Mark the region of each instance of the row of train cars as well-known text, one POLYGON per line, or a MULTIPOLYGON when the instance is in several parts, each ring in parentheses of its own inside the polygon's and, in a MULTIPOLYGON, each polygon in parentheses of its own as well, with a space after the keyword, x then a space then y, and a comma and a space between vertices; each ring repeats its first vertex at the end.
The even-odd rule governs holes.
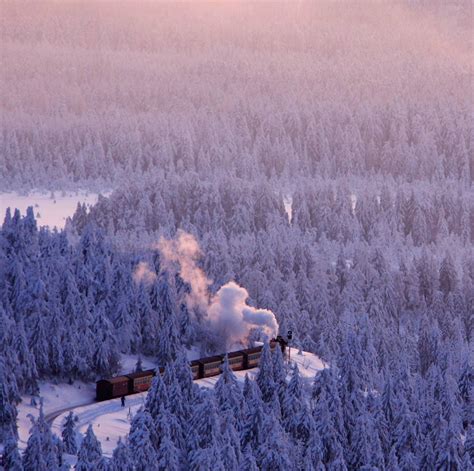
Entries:
MULTIPOLYGON (((156 374, 157 370, 152 369, 120 376, 103 379, 96 382, 96 401, 102 401, 146 391, 150 388, 153 378, 156 374)), ((251 369, 257 367, 259 364, 262 353, 263 346, 257 346, 257 347, 245 349, 228 353, 227 355, 230 368, 235 371, 251 369)), ((193 378, 195 380, 219 375, 221 372, 221 366, 225 358, 225 354, 221 354, 191 361, 190 366, 193 378)), ((270 341, 270 347, 273 352, 279 345, 284 355, 287 343, 280 335, 277 338, 270 341)), ((162 375, 165 368, 160 368, 159 371, 162 375)))

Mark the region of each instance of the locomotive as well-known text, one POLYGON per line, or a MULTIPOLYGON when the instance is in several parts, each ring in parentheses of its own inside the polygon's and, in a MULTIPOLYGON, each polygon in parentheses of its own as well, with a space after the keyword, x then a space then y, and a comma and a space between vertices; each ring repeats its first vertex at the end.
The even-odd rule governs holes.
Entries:
MULTIPOLYGON (((102 401, 146 391, 151 387, 152 380, 155 375, 164 373, 164 368, 160 367, 159 369, 152 369, 128 374, 120 376, 103 379, 96 382, 96 401, 102 401)), ((233 371, 246 370, 254 368, 258 366, 261 358, 263 346, 254 347, 232 352, 227 354, 229 366, 233 371)), ((225 354, 217 355, 194 360, 189 363, 193 379, 194 380, 220 375, 222 364, 224 362, 225 354)), ((281 336, 278 336, 270 341, 270 348, 273 352, 279 345, 284 355, 286 349, 287 343, 281 336)))

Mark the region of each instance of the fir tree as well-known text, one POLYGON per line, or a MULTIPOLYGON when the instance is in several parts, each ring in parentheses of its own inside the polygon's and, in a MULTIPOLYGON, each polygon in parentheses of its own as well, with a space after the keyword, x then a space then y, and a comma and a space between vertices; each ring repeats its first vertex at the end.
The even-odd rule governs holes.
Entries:
POLYGON ((120 438, 115 449, 114 448, 112 459, 110 465, 110 471, 133 471, 133 462, 129 450, 128 446, 124 444, 120 438))
POLYGON ((260 359, 259 366, 259 371, 257 376, 256 381, 261 391, 264 402, 271 402, 276 391, 276 388, 273 377, 273 365, 270 347, 269 343, 265 341, 260 359))
POLYGON ((157 460, 157 455, 152 443, 151 432, 150 427, 152 425, 147 423, 146 411, 140 410, 133 419, 128 440, 129 442, 130 452, 136 471, 147 471, 152 466, 156 466, 157 460))
POLYGON ((4 439, 3 461, 3 465, 5 470, 16 471, 23 471, 23 466, 21 457, 18 448, 16 437, 11 436, 4 439))
POLYGON ((89 425, 78 452, 78 458, 76 466, 76 470, 81 471, 90 471, 97 468, 102 457, 102 451, 100 443, 97 439, 95 435, 93 430, 92 425, 89 425))
POLYGON ((63 426, 62 436, 62 440, 64 445, 65 452, 69 454, 75 455, 77 452, 77 446, 75 426, 75 422, 77 421, 77 417, 74 416, 73 412, 70 412, 66 418, 65 422, 63 426))

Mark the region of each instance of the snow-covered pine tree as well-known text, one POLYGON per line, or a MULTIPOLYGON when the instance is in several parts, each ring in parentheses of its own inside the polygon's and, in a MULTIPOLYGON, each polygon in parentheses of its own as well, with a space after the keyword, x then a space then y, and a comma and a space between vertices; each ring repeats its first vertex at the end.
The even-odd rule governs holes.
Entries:
POLYGON ((110 462, 110 471, 134 471, 133 461, 130 454, 129 448, 120 438, 113 452, 112 458, 110 462))
POLYGON ((260 389, 262 396, 263 401, 267 403, 273 401, 273 396, 276 392, 276 386, 274 381, 273 368, 272 355, 269 343, 265 341, 260 359, 259 366, 259 371, 256 378, 256 382, 260 389))
POLYGON ((75 428, 75 424, 77 419, 72 410, 67 416, 64 423, 62 433, 62 439, 64 447, 65 452, 69 454, 75 455, 77 452, 77 434, 75 428))
POLYGON ((75 469, 78 471, 91 471, 97 469, 102 457, 102 449, 100 443, 96 437, 94 433, 92 425, 89 425, 78 452, 78 457, 76 467, 75 469))
POLYGON ((151 429, 153 422, 149 423, 149 419, 151 420, 149 413, 143 410, 139 410, 133 418, 128 439, 131 457, 134 464, 134 468, 138 471, 147 471, 151 467, 155 467, 157 462, 157 456, 153 445, 150 427, 151 429))

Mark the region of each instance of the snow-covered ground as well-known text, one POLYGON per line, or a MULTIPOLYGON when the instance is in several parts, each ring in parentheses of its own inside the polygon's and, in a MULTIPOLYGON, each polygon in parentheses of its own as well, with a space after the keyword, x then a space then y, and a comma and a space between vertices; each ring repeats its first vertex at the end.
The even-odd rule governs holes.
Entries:
MULTIPOLYGON (((126 407, 121 407, 120 399, 117 399, 75 407, 74 412, 78 418, 77 430, 83 434, 87 431, 88 424, 92 424, 94 431, 102 446, 103 451, 106 456, 111 456, 114 449, 120 437, 124 438, 128 433, 132 417, 144 403, 147 392, 126 397, 126 407)), ((316 356, 310 353, 304 352, 300 355, 294 350, 291 357, 292 363, 297 363, 301 375, 308 383, 312 382, 316 373, 325 367, 324 363, 316 356)), ((60 436, 65 418, 69 412, 64 412, 55 419, 52 424, 52 432, 60 436)), ((212 377, 195 381, 199 386, 209 388, 214 387, 219 377, 212 377)), ((246 373, 252 378, 258 373, 257 369, 235 372, 238 380, 243 383, 246 373)))
MULTIPOLYGON (((43 408, 46 418, 66 409, 87 404, 92 404, 95 400, 95 384, 76 381, 71 385, 67 384, 56 384, 49 382, 40 382, 40 396, 43 400, 43 408)), ((31 425, 30 415, 37 417, 39 413, 39 401, 36 396, 36 406, 31 405, 32 396, 24 395, 18 409, 19 449, 25 449, 31 425)), ((137 355, 122 355, 120 374, 130 373, 134 371, 137 360, 137 355)), ((152 358, 142 357, 142 365, 143 369, 150 369, 157 366, 152 358)), ((59 437, 61 434, 61 430, 55 430, 59 437)))
MULTIPOLYGON (((43 408, 45 416, 57 411, 60 411, 64 409, 91 403, 95 398, 95 384, 76 381, 72 385, 66 384, 56 384, 45 382, 40 382, 40 395, 43 400, 43 408)), ((18 420, 17 420, 19 435, 19 449, 25 449, 28 438, 31 422, 29 416, 37 417, 39 413, 39 403, 36 396, 37 406, 31 405, 31 396, 27 395, 22 397, 22 401, 18 406, 18 420)))
MULTIPOLYGON (((98 198, 98 194, 84 191, 76 192, 47 192, 35 191, 25 195, 14 192, 5 193, 0 193, 0 219, 2 221, 8 206, 13 210, 17 207, 24 215, 28 206, 33 206, 35 215, 39 226, 48 226, 52 228, 56 227, 60 229, 64 227, 66 219, 74 214, 78 202, 91 206, 97 202, 98 198)), ((104 197, 108 193, 103 193, 104 197)))

